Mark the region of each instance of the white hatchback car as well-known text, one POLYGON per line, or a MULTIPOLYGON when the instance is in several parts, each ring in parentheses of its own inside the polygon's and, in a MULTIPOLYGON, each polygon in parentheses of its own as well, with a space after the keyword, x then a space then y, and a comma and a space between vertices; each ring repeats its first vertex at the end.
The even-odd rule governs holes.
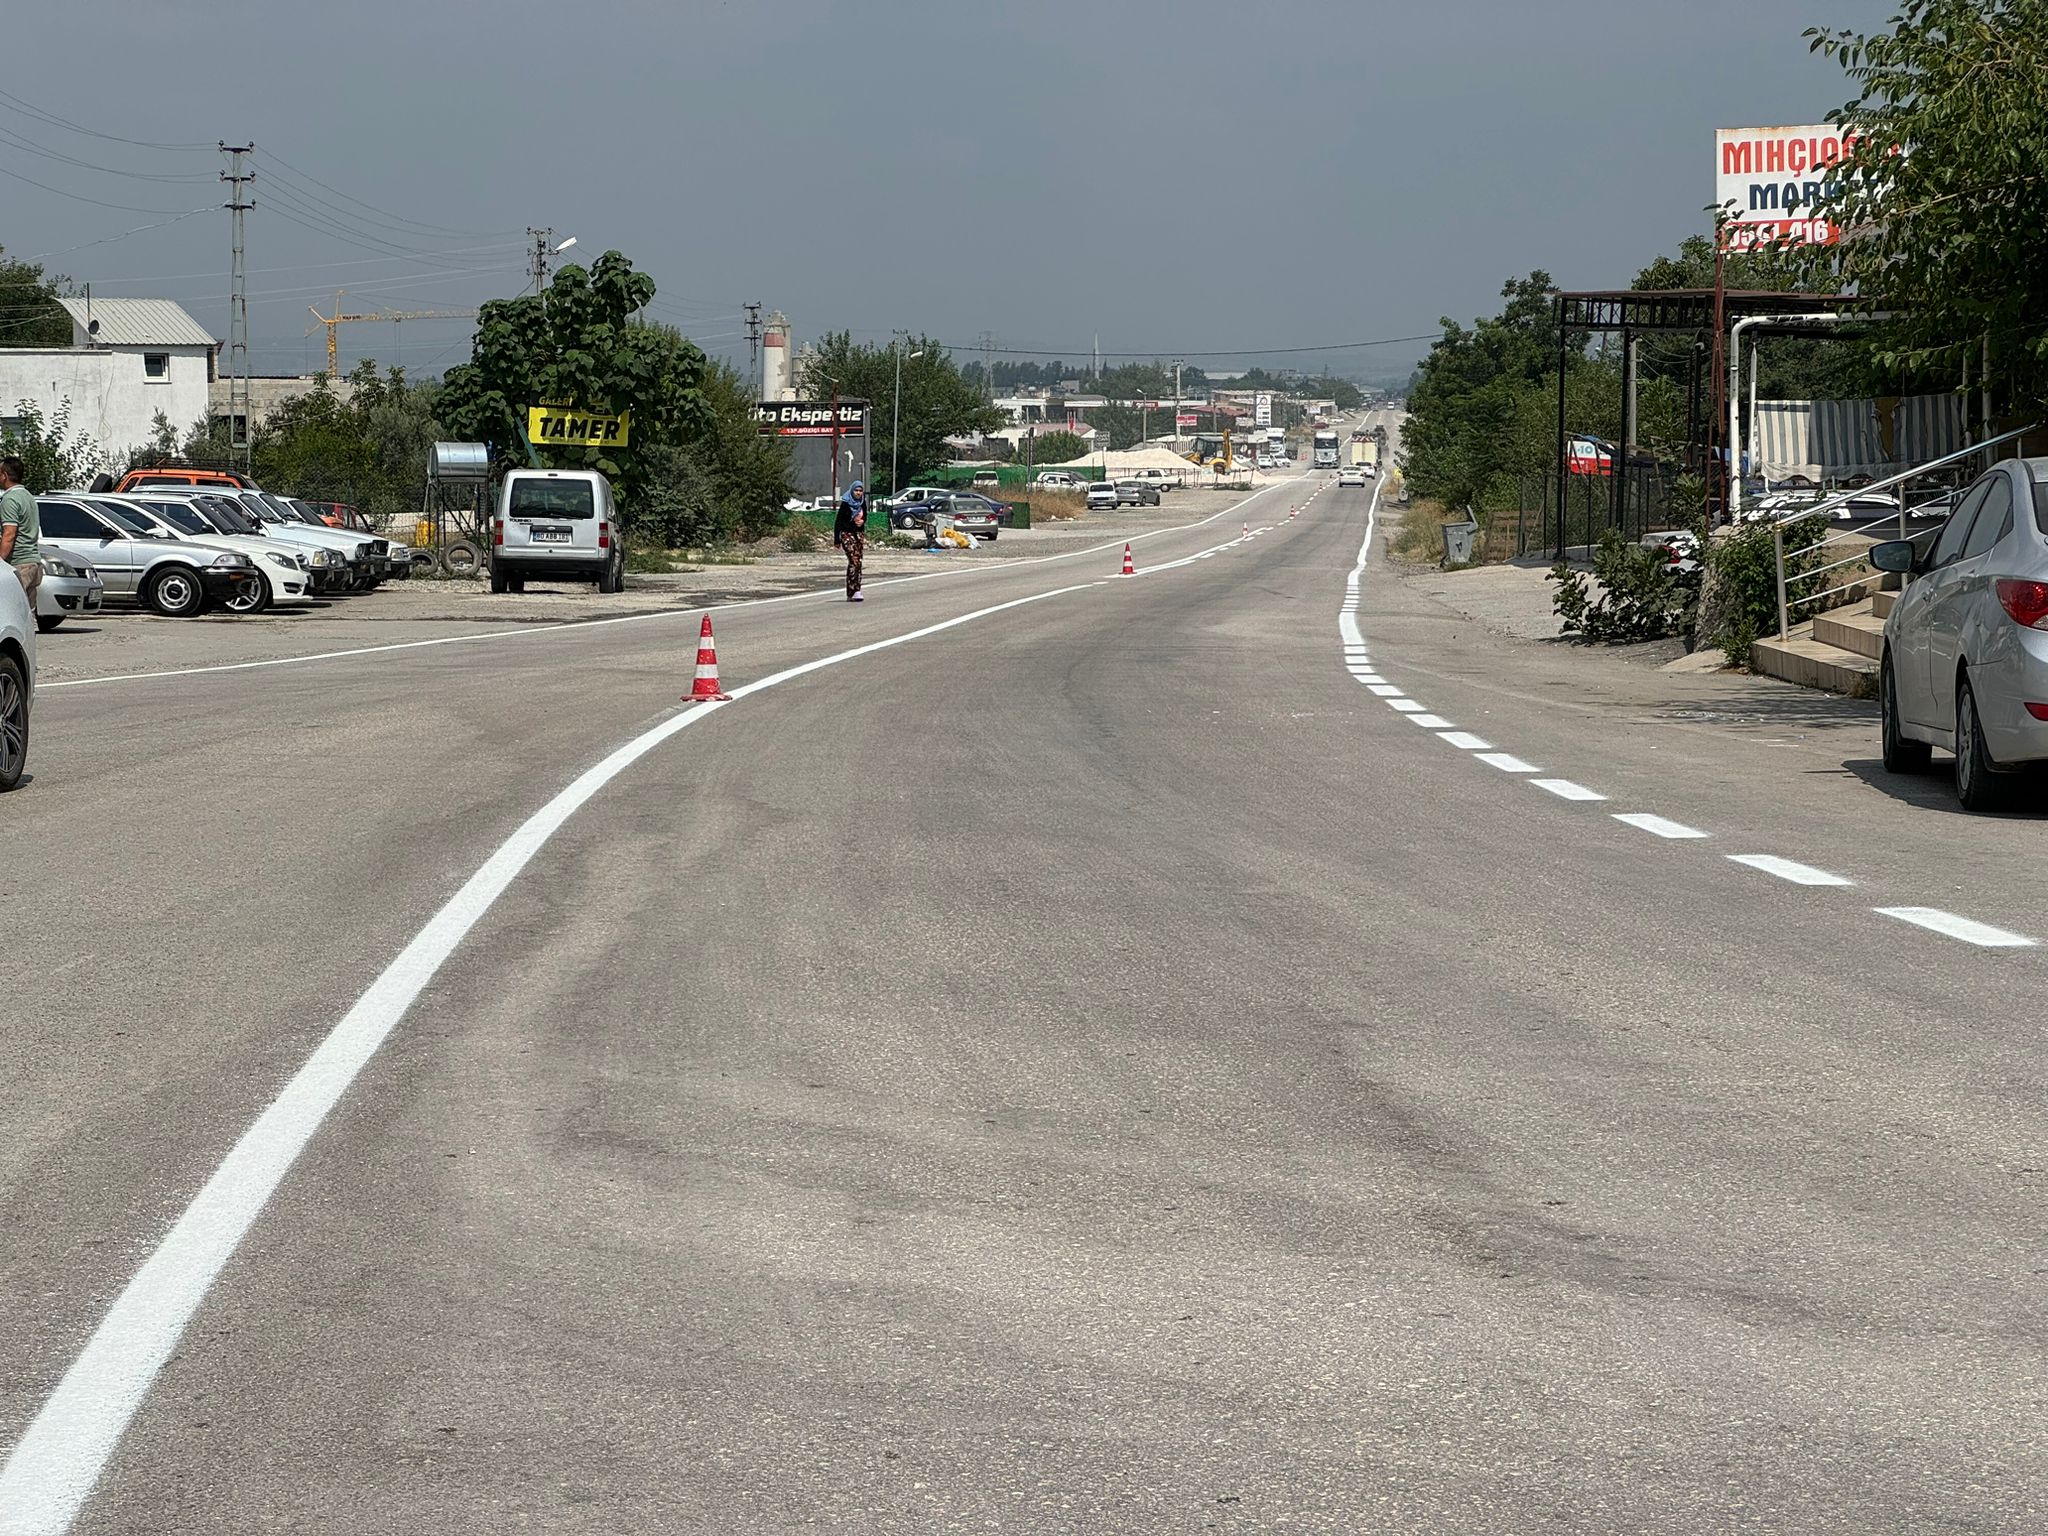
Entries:
POLYGON ((1111 481, 1098 481, 1090 484, 1086 492, 1085 505, 1087 510, 1092 511, 1102 510, 1113 511, 1117 509, 1120 500, 1117 486, 1111 481))
POLYGON ((0 565, 0 792, 14 788, 25 773, 35 672, 36 621, 23 588, 10 567, 0 565))

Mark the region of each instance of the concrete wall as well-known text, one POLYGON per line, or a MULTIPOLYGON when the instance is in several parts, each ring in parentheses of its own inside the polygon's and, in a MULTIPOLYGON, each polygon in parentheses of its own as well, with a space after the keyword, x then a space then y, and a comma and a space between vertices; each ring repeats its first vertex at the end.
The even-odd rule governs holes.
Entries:
POLYGON ((180 438, 208 412, 209 349, 200 347, 128 349, 0 349, 0 420, 20 415, 19 401, 33 402, 48 421, 68 398, 71 435, 89 437, 101 448, 115 454, 146 444, 153 435, 155 414, 163 412, 180 438), (144 350, 169 353, 169 375, 161 381, 145 377, 144 350))
MULTIPOLYGON (((279 408, 289 401, 313 392, 318 386, 321 375, 300 376, 253 376, 248 380, 251 410, 257 424, 264 422, 279 408)), ((228 415, 233 380, 224 376, 215 379, 210 389, 209 410, 212 417, 223 419, 228 415)), ((346 379, 328 381, 328 389, 344 404, 352 397, 355 386, 346 379)))

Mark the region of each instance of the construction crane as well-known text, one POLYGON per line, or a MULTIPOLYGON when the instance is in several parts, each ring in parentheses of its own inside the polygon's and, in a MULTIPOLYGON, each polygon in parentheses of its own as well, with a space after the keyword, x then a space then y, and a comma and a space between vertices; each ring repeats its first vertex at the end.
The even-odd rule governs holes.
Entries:
POLYGON ((308 306, 316 321, 326 327, 327 374, 330 379, 338 379, 338 329, 341 324, 377 321, 396 322, 412 319, 476 319, 478 311, 474 310, 388 311, 356 314, 344 313, 340 305, 344 290, 337 290, 334 315, 322 316, 316 306, 308 306))

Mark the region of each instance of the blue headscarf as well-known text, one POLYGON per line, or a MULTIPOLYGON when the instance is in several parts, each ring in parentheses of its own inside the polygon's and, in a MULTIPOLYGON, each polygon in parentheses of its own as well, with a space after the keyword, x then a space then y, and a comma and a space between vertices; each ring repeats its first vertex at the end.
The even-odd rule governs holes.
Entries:
POLYGON ((846 491, 842 496, 842 504, 850 507, 855 505, 853 501, 853 492, 858 491, 865 491, 863 482, 856 480, 849 485, 846 491))

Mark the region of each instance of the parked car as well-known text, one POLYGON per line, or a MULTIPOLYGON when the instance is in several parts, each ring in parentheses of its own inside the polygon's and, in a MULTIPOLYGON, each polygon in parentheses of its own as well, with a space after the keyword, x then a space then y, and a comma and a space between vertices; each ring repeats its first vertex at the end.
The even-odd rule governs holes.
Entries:
MULTIPOLYGON (((952 493, 955 502, 969 502, 985 507, 992 515, 997 527, 1008 526, 1012 519, 1014 510, 1011 504, 990 497, 978 492, 968 491, 956 492, 952 493)), ((987 537, 995 538, 993 529, 987 537)))
MULTIPOLYGON (((891 509, 925 503, 933 497, 949 494, 949 488, 942 486, 912 486, 882 500, 882 505, 891 509)), ((836 509, 837 503, 829 498, 822 498, 823 509, 836 509)))
POLYGON ((617 593, 623 586, 623 550, 613 535, 616 522, 611 482, 599 471, 513 470, 504 477, 492 523, 490 578, 492 592, 522 591, 528 579, 594 581, 600 593, 617 593))
POLYGON ((193 537, 216 537, 255 556, 260 568, 271 553, 303 557, 309 597, 353 590, 358 582, 351 549, 333 547, 333 541, 311 542, 278 536, 239 500, 240 493, 204 489, 154 488, 120 500, 135 501, 159 517, 168 517, 168 509, 177 509, 185 515, 170 520, 187 529, 193 528, 190 517, 195 513, 213 532, 193 537))
POLYGON ((200 486, 223 487, 231 489, 257 489, 255 481, 247 475, 231 470, 161 466, 157 467, 130 469, 111 489, 117 493, 126 493, 143 487, 200 486))
MULTIPOLYGON (((1842 494, 1815 490, 1772 492, 1742 506, 1737 519, 1744 523, 1774 521, 1842 494)), ((1891 494, 1880 493, 1854 494, 1849 500, 1832 508, 1827 515, 1835 521, 1870 522, 1898 518, 1898 502, 1891 494)), ((1944 514, 1949 507, 1943 506, 1936 515, 1944 514)), ((1909 507, 1909 516, 1921 515, 1909 507)))
POLYGON ((22 585, 7 572, 8 579, 0 584, 0 791, 14 789, 25 772, 36 664, 36 624, 22 585))
POLYGON ((369 589, 380 581, 391 571, 391 549, 388 541, 366 538, 344 530, 335 530, 304 519, 264 492, 240 491, 222 494, 235 503, 265 536, 293 543, 339 551, 348 562, 347 579, 337 584, 335 590, 369 589))
POLYGON ((1114 511, 1121 503, 1117 487, 1114 483, 1106 481, 1092 482, 1087 488, 1085 502, 1088 511, 1102 510, 1114 511))
POLYGON ((1000 476, 996 470, 979 470, 973 475, 971 483, 976 489, 992 489, 1000 487, 1000 476))
POLYGON ((222 605, 237 614, 263 612, 276 603, 297 604, 312 598, 312 570, 306 555, 288 543, 219 527, 200 512, 197 498, 190 501, 161 497, 151 500, 136 496, 85 496, 86 503, 138 532, 160 532, 177 539, 213 547, 238 550, 252 558, 256 579, 222 605))
POLYGON ((105 600, 133 600, 166 617, 193 617, 213 605, 244 597, 257 573, 253 561, 243 552, 178 540, 160 533, 142 531, 75 497, 48 495, 37 499, 43 539, 64 560, 92 564, 103 578, 105 600))
POLYGON ((1072 491, 1080 488, 1081 483, 1075 475, 1066 471, 1052 470, 1040 472, 1032 482, 1035 488, 1047 491, 1072 491))
POLYGON ((1273 456, 1261 453, 1256 457, 1255 464, 1257 469, 1269 471, 1277 468, 1277 462, 1273 456))
POLYGON ((304 514, 309 514, 328 527, 372 535, 375 531, 358 509, 351 505, 331 502, 313 501, 295 497, 286 497, 287 504, 304 514))
POLYGON ((1153 467, 1135 470, 1130 477, 1152 486, 1163 493, 1176 488, 1178 481, 1175 474, 1162 468, 1153 467))
POLYGON ((104 589, 104 581, 91 564, 82 558, 59 554, 53 550, 42 555, 43 577, 38 587, 35 618, 37 630, 46 633, 56 629, 69 617, 96 615, 101 607, 104 589))
POLYGON ((1339 468, 1337 483, 1340 488, 1352 487, 1363 488, 1368 485, 1369 479, 1365 467, 1361 465, 1347 465, 1339 468))
POLYGON ((1956 790, 1965 808, 1976 812, 2005 805, 2022 781, 2015 770, 2048 762, 2048 457, 2002 461, 1973 483, 1937 533, 1878 544, 1868 552, 1871 566, 1909 578, 1884 626, 1880 676, 1882 758, 1893 773, 1923 770, 1937 745, 1954 753, 1956 790))
POLYGON ((1162 497, 1159 489, 1136 479, 1122 479, 1114 482, 1118 505, 1160 505, 1162 497))
POLYGON ((940 527, 950 526, 981 539, 993 541, 997 537, 998 525, 993 503, 984 497, 954 493, 938 493, 923 501, 889 509, 890 528, 901 531, 917 528, 934 535, 940 527))

